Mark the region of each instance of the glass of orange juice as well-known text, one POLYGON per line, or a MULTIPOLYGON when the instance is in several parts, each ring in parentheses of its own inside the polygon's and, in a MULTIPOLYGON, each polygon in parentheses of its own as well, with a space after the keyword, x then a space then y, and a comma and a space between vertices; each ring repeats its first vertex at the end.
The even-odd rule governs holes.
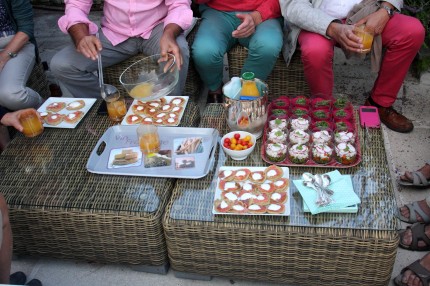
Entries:
POLYGON ((374 37, 373 33, 367 30, 365 25, 355 26, 353 31, 360 39, 361 37, 363 48, 361 49, 361 53, 366 53, 370 52, 373 41, 373 37, 374 37))
POLYGON ((42 133, 44 130, 41 120, 38 115, 36 110, 34 109, 28 109, 23 111, 20 115, 19 120, 22 126, 23 126, 23 130, 22 133, 27 137, 34 137, 42 133))
POLYGON ((117 122, 122 120, 126 114, 127 110, 125 101, 124 96, 120 94, 120 93, 116 87, 112 85, 104 84, 103 88, 104 88, 105 95, 104 99, 106 103, 108 112, 108 115, 111 120, 117 122))
POLYGON ((150 124, 141 124, 137 129, 137 134, 140 148, 143 154, 147 155, 153 153, 158 153, 160 150, 160 143, 157 126, 150 124))

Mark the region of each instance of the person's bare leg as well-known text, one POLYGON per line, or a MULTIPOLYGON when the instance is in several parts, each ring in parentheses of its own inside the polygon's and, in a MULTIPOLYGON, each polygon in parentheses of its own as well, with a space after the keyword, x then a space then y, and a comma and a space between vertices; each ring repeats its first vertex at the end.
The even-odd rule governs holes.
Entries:
MULTIPOLYGON (((402 282, 408 285, 412 285, 413 286, 418 285, 422 285, 422 284, 418 277, 415 273, 410 270, 407 270, 403 273, 402 278, 402 282)), ((430 253, 428 254, 427 254, 420 260, 420 264, 426 269, 430 271, 430 253)))
POLYGON ((2 194, 0 194, 0 210, 2 214, 2 225, 3 235, 2 242, 0 248, 0 284, 9 284, 9 279, 11 266, 12 252, 12 234, 11 227, 9 221, 8 208, 5 200, 2 194))

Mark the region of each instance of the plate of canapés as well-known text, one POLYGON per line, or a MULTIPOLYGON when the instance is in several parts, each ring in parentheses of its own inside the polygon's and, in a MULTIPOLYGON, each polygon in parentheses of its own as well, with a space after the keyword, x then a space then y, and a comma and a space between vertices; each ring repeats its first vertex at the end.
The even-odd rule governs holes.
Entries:
POLYGON ((302 96, 291 98, 281 97, 273 101, 269 108, 268 120, 265 126, 263 137, 262 157, 265 161, 274 164, 288 166, 298 166, 305 165, 312 166, 344 168, 355 166, 361 161, 358 135, 356 131, 352 105, 347 99, 343 98, 332 100, 317 98, 312 99, 302 96))
POLYGON ((66 98, 50 97, 37 109, 43 121, 43 127, 64 128, 75 128, 87 113, 93 105, 97 99, 91 98, 66 98))
POLYGON ((185 110, 188 100, 188 96, 166 96, 150 101, 142 101, 135 99, 128 110, 121 124, 126 125, 151 124, 159 126, 177 126, 179 125, 185 110))
POLYGON ((217 177, 217 185, 214 197, 213 214, 236 215, 269 215, 286 216, 290 215, 289 173, 288 167, 281 167, 274 165, 266 167, 230 167, 226 166, 220 167, 217 177))

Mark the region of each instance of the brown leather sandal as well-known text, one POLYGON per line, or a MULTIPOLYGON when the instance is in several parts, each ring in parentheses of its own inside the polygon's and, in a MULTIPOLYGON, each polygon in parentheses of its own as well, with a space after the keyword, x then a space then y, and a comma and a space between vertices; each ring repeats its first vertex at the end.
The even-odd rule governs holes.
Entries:
POLYGON ((394 279, 394 284, 398 286, 407 286, 407 284, 403 283, 402 280, 403 275, 406 270, 411 270, 421 281, 423 286, 424 285, 429 285, 430 281, 430 271, 425 268, 420 264, 420 260, 417 260, 408 266, 402 269, 401 273, 394 279))
POLYGON ((401 247, 408 250, 419 251, 426 251, 430 250, 430 239, 425 233, 425 229, 428 224, 424 223, 415 223, 411 226, 409 226, 404 230, 399 231, 400 240, 399 245, 401 247), (402 243, 403 237, 408 228, 409 229, 410 229, 412 233, 412 240, 411 244, 407 245, 406 245, 402 243), (418 246, 419 241, 423 241, 426 245, 422 247, 418 246))

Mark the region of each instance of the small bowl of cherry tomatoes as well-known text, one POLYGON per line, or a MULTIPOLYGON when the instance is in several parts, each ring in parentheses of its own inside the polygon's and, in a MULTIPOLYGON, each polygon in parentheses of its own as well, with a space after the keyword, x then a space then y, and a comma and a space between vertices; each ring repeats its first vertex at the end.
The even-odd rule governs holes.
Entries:
POLYGON ((224 135, 221 140, 221 144, 223 149, 226 154, 230 156, 234 160, 243 160, 247 158, 249 154, 251 154, 255 147, 256 137, 251 133, 244 131, 234 131, 224 135))

